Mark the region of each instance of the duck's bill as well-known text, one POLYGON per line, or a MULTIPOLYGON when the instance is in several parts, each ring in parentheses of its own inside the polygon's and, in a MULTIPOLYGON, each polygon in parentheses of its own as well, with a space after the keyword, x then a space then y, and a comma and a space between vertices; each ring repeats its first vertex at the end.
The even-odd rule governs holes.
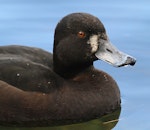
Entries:
POLYGON ((131 56, 124 53, 120 51, 109 42, 111 41, 105 40, 100 39, 99 44, 100 42, 99 47, 98 51, 95 54, 95 55, 97 58, 109 63, 114 66, 117 67, 119 67, 127 65, 132 65, 133 67, 134 63, 135 65, 136 59, 131 56))

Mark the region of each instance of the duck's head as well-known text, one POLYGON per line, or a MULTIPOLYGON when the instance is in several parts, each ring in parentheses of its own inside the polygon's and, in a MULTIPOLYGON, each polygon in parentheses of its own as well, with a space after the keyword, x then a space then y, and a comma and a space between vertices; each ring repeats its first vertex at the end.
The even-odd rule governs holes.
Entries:
POLYGON ((126 54, 120 51, 115 47, 112 45, 106 33, 104 26, 100 20, 96 17, 92 15, 85 13, 73 13, 64 17, 57 25, 55 30, 54 45, 54 68, 56 72, 62 71, 63 69, 60 68, 64 68, 64 70, 78 68, 86 66, 93 64, 93 61, 100 59, 109 63, 114 66, 118 67, 126 65, 134 65, 136 61, 133 57, 126 54))

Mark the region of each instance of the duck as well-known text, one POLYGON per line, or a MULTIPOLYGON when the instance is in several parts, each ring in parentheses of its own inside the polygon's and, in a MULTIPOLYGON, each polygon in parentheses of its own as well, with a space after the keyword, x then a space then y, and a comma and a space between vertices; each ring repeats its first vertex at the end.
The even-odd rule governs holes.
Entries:
POLYGON ((94 119, 95 119, 112 112, 121 107, 120 90, 115 80, 110 75, 103 71, 97 69, 93 66, 94 61, 101 60, 106 62, 116 67, 120 67, 129 65, 133 66, 136 62, 135 58, 127 54, 122 52, 111 43, 107 35, 104 25, 97 17, 87 13, 79 12, 75 13, 72 13, 65 16, 60 20, 56 26, 54 36, 54 41, 53 54, 42 49, 31 47, 15 45, 0 46, 0 125, 15 126, 50 126, 70 124, 88 121, 94 119))

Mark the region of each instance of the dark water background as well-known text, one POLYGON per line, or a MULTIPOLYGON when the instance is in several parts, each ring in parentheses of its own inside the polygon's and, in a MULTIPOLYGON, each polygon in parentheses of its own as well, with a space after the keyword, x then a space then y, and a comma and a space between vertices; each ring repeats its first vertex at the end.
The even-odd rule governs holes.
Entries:
MULTIPOLYGON (((101 61, 95 62, 95 67, 103 70, 110 74, 117 82, 120 87, 122 102, 122 109, 119 121, 114 130, 150 130, 150 112, 149 114, 150 108, 150 45, 149 41, 150 37, 150 0, 127 0, 123 1, 119 0, 94 0, 96 1, 74 0, 70 1, 66 0, 62 1, 56 0, 0 0, 0 46, 14 44, 39 47, 51 52, 53 47, 53 33, 56 25, 59 20, 64 16, 70 13, 75 12, 85 12, 90 13, 100 18, 104 24, 110 39, 113 44, 119 48, 119 49, 136 57, 137 61, 136 65, 133 67, 115 68, 101 61)), ((0 128, 0 130, 7 130, 7 128, 0 128)), ((40 130, 49 130, 47 129, 41 128, 40 130)), ((100 128, 95 128, 97 130, 100 128)))

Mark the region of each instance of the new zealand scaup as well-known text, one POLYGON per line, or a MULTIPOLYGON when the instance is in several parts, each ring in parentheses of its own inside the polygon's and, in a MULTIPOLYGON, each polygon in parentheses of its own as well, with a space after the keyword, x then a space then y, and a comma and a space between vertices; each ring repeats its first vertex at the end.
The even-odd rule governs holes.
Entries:
POLYGON ((61 125, 85 121, 97 118, 113 111, 120 107, 120 94, 118 86, 111 76, 104 72, 94 68, 93 62, 100 59, 118 67, 126 65, 135 65, 135 59, 127 54, 121 52, 111 44, 107 37, 105 29, 100 20, 96 17, 86 13, 74 13, 66 16, 57 24, 55 31, 53 55, 52 54, 41 49, 31 47, 19 46, 1 46, 0 49, 0 118, 0 125, 37 126, 61 125))

